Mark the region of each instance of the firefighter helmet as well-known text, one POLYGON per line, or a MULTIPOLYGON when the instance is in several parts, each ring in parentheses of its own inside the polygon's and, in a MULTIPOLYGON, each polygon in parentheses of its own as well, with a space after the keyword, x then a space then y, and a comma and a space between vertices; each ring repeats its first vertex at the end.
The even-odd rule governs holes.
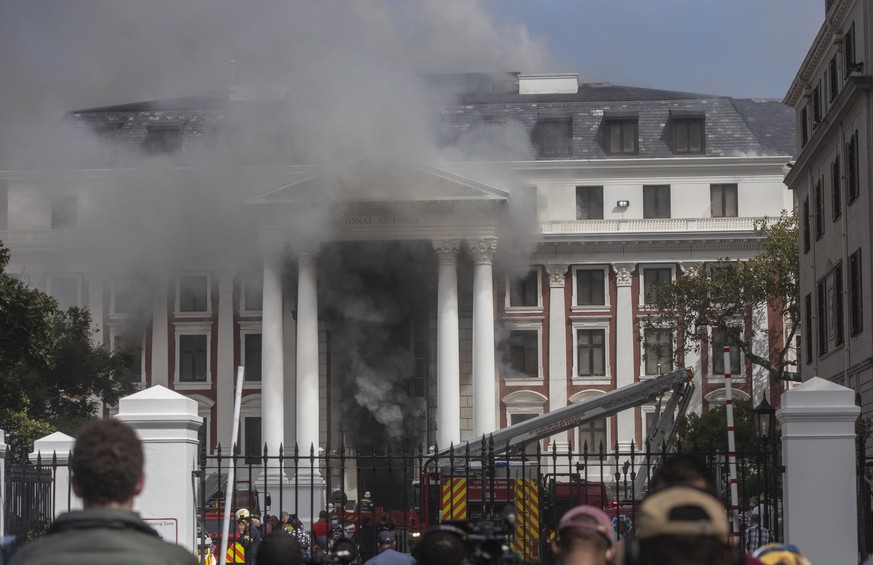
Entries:
POLYGON ((237 510, 235 514, 237 521, 239 521, 245 519, 250 519, 251 515, 250 511, 249 510, 245 508, 240 508, 242 509, 237 510))

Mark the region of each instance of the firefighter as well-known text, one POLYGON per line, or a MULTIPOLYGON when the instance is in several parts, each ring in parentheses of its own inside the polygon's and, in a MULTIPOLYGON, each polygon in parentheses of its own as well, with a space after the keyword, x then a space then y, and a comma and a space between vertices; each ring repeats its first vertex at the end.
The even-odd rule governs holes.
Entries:
POLYGON ((371 493, 367 490, 359 503, 359 509, 361 513, 367 513, 372 512, 373 508, 373 503, 371 497, 371 493))
POLYGON ((243 547, 244 561, 245 565, 250 565, 254 564, 261 539, 260 533, 257 528, 253 525, 251 513, 248 509, 242 508, 236 512, 237 523, 239 534, 239 544, 243 547))

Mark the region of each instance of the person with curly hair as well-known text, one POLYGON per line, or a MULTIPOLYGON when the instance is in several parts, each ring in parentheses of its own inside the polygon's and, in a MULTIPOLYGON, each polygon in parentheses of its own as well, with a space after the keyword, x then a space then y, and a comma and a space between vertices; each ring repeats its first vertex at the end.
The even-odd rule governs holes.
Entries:
POLYGON ((56 519, 44 536, 24 546, 12 558, 11 565, 106 565, 123 563, 127 565, 152 564, 175 565, 195 565, 197 561, 194 555, 182 547, 166 542, 132 510, 134 498, 142 492, 144 485, 144 456, 141 443, 133 429, 117 420, 108 419, 92 421, 80 430, 70 460, 72 490, 82 499, 84 509, 63 514, 56 519))

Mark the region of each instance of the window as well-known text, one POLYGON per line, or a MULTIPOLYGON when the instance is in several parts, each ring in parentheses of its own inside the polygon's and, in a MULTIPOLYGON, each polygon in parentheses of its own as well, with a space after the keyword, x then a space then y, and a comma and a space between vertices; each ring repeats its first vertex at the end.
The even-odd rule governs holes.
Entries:
POLYGON ((603 186, 580 186, 576 188, 576 220, 597 219, 603 219, 603 186))
POLYGON ((671 214, 670 185, 643 185, 643 214, 644 218, 670 218, 671 214))
POLYGON ((509 362, 511 371, 508 371, 507 378, 539 378, 539 333, 535 330, 514 330, 509 333, 508 347, 509 345, 509 362))
POLYGON ((602 268, 595 269, 580 269, 576 270, 576 305, 583 306, 606 305, 605 284, 605 274, 602 268))
POLYGON ((815 208, 814 212, 815 218, 815 222, 816 238, 819 239, 824 235, 825 227, 823 218, 824 216, 824 200, 822 182, 820 178, 815 185, 815 208))
POLYGON ((658 289, 661 284, 672 282, 672 269, 668 267, 664 268, 643 268, 643 283, 644 287, 643 304, 652 304, 656 302, 658 297, 658 289))
POLYGON ((606 361, 605 350, 605 329, 579 329, 577 332, 577 368, 578 376, 586 377, 593 376, 605 376, 606 361))
POLYGON ((145 153, 151 155, 171 154, 182 148, 182 130, 181 126, 175 125, 162 125, 148 127, 147 133, 142 146, 145 153))
POLYGON ((812 126, 814 131, 817 128, 821 121, 822 117, 821 90, 821 83, 820 81, 813 90, 812 96, 813 112, 813 121, 812 126))
POLYGON ((672 118, 672 124, 674 153, 681 154, 690 154, 703 153, 705 148, 704 143, 704 118, 700 117, 692 118, 672 118))
POLYGON ((800 121, 801 129, 801 146, 805 146, 808 141, 808 111, 806 106, 801 111, 800 121))
POLYGON ((538 157, 542 159, 549 158, 564 158, 571 157, 572 153, 572 118, 560 118, 556 119, 542 119, 538 121, 534 129, 533 136, 533 143, 538 151, 538 157))
POLYGON ((240 307, 240 311, 261 311, 263 300, 263 273, 261 272, 247 274, 243 279, 242 286, 242 303, 240 307))
POLYGON ((861 250, 859 249, 849 257, 849 293, 850 321, 851 335, 855 336, 859 334, 863 331, 863 317, 862 292, 863 292, 862 279, 861 250))
POLYGON ((539 291, 540 274, 539 269, 532 269, 523 277, 510 277, 509 282, 509 307, 537 307, 539 303, 540 289, 539 291))
POLYGON ((730 372, 732 376, 742 376, 741 361, 740 351, 738 346, 730 343, 727 331, 722 328, 713 328, 711 341, 712 375, 716 376, 725 374, 724 359, 724 355, 723 350, 726 346, 730 348, 730 372))
POLYGON ((645 334, 644 344, 645 372, 646 375, 659 375, 666 371, 672 370, 673 354, 673 340, 672 331, 668 329, 648 329, 645 334))
POLYGON ((835 221, 839 219, 841 215, 842 206, 841 201, 841 176, 839 155, 837 155, 831 165, 832 179, 832 219, 835 221))
POLYGON ((179 351, 178 355, 179 361, 179 381, 184 382, 206 382, 207 378, 208 336, 205 334, 185 334, 179 336, 179 351))
POLYGON ((262 335, 258 333, 248 333, 243 335, 243 357, 242 362, 245 368, 245 376, 244 378, 246 382, 260 382, 262 379, 262 335))
POLYGON ((620 154, 638 154, 638 123, 637 119, 607 119, 607 139, 608 153, 613 155, 620 154))
POLYGON ((112 335, 112 345, 113 351, 124 349, 129 350, 133 357, 131 366, 123 371, 122 378, 130 382, 139 383, 142 379, 143 348, 141 343, 136 343, 132 340, 120 335, 112 335))
POLYGON ((809 197, 808 195, 803 199, 802 212, 803 245, 804 253, 808 253, 811 247, 810 224, 810 212, 809 197))
POLYGON ((855 130, 847 145, 847 180, 848 201, 851 205, 859 196, 859 162, 858 131, 855 130))
POLYGON ((578 426, 579 442, 579 449, 581 453, 598 454, 605 453, 610 448, 607 444, 607 418, 599 418, 578 426))
POLYGON ((844 51, 845 73, 845 77, 847 78, 857 69, 855 55, 855 25, 853 21, 844 35, 844 51))
POLYGON ((77 275, 54 275, 47 278, 47 291, 57 302, 59 307, 63 310, 67 310, 71 307, 81 307, 81 278, 77 275))
POLYGON ((115 277, 112 281, 112 286, 110 304, 110 310, 111 314, 130 314, 134 312, 137 302, 134 281, 126 277, 115 277))
POLYGON ((813 359, 813 316, 812 299, 811 294, 807 294, 804 299, 805 314, 804 327, 805 354, 804 354, 807 364, 811 364, 813 359))
POLYGON ((835 54, 831 59, 829 63, 829 68, 828 72, 830 101, 832 102, 837 96, 839 92, 839 88, 837 64, 837 55, 835 54))
POLYGON ((737 188, 737 184, 711 184, 711 217, 738 217, 737 188))
POLYGON ((198 274, 196 275, 187 275, 180 278, 178 289, 178 311, 183 313, 200 312, 208 312, 208 300, 209 278, 207 274, 198 274))
POLYGON ((819 342, 819 355, 826 354, 832 347, 841 346, 844 340, 843 336, 842 265, 836 265, 823 279, 818 282, 817 289, 817 299, 819 342))
POLYGON ((72 229, 77 227, 77 196, 53 196, 51 200, 51 229, 72 229))
POLYGON ((263 453, 264 445, 262 440, 261 417, 247 417, 244 418, 244 435, 245 463, 255 465, 260 464, 263 453))

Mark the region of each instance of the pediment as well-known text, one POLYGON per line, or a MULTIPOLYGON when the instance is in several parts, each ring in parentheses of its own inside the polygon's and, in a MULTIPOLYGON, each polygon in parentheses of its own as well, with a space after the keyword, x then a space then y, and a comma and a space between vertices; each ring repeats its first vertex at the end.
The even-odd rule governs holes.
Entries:
POLYGON ((436 166, 378 156, 362 156, 316 168, 301 176, 278 183, 264 189, 247 202, 253 204, 334 203, 404 203, 423 202, 506 201, 510 194, 506 191, 436 166))

